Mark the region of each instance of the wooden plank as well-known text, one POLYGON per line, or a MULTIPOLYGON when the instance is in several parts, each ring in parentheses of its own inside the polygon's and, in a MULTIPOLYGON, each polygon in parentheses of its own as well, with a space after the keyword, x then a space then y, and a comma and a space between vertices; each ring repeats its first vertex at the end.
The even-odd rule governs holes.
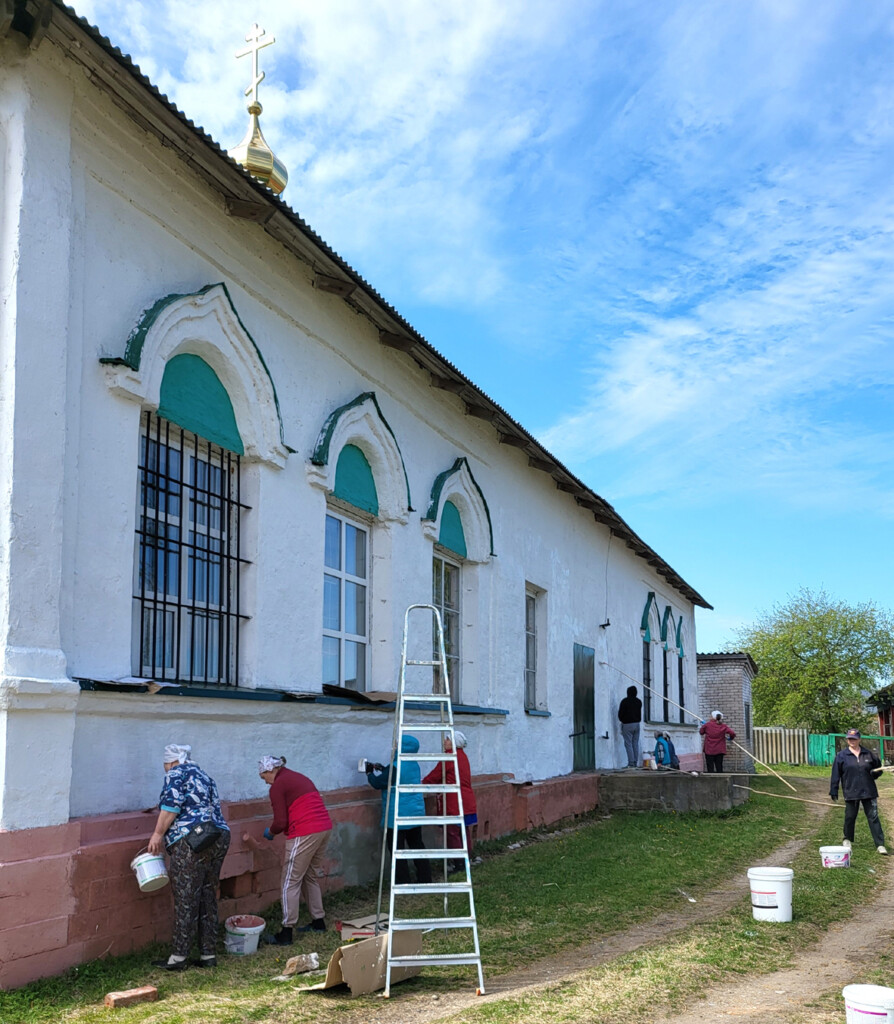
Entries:
POLYGON ((407 352, 412 351, 415 346, 415 340, 406 335, 380 330, 379 334, 380 342, 386 346, 400 351, 407 352))
POLYGON ((528 457, 528 465, 533 468, 546 472, 552 472, 557 468, 556 464, 552 461, 547 460, 531 456, 528 457))
POLYGON ((356 289, 356 284, 349 280, 320 273, 315 273, 314 282, 315 287, 321 291, 339 296, 345 298, 351 295, 356 289))
POLYGON ((528 438, 521 435, 515 434, 499 433, 499 443, 518 448, 527 448, 531 442, 528 438))
POLYGON ((487 408, 482 406, 472 404, 467 402, 465 405, 466 415, 479 419, 492 422, 495 414, 493 410, 487 408))
POLYGON ((431 386, 458 395, 462 393, 467 386, 465 382, 451 378, 445 377, 432 373, 431 376, 431 386))

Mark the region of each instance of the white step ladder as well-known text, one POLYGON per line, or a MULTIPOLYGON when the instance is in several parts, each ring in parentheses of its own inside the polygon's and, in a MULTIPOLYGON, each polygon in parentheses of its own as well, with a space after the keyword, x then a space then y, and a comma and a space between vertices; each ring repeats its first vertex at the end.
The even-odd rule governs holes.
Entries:
MULTIPOLYGON (((429 965, 476 965, 479 995, 485 991, 480 952, 454 732, 452 708, 441 618, 436 607, 427 603, 408 606, 405 616, 385 816, 386 829, 389 820, 391 802, 395 800, 394 833, 391 852, 386 975, 384 997, 390 997, 391 972, 393 968, 429 965), (414 955, 393 955, 392 940, 396 931, 422 930, 424 934, 436 929, 467 929, 471 931, 472 951, 455 953, 422 953, 414 955), (403 761, 453 764, 455 784, 401 784, 400 771, 393 787, 391 776, 395 763, 399 767, 403 761), (447 794, 456 794, 459 811, 457 815, 400 816, 400 795, 410 793, 442 796, 445 812, 447 794), (424 660, 409 659, 407 654, 410 619, 413 611, 430 612, 425 627, 433 632, 438 657, 424 660), (417 860, 441 861, 443 878, 430 883, 396 884, 396 866, 399 861, 417 860), (412 827, 439 825, 441 837, 440 846, 434 849, 398 849, 397 832, 400 825, 412 827), (398 915, 396 904, 401 897, 443 894, 443 916, 407 917, 398 915), (403 737, 410 733, 429 733, 437 736, 442 746, 444 736, 450 739, 451 753, 402 753, 403 737), (462 848, 447 849, 447 825, 459 825, 462 841, 462 848), (465 881, 447 882, 450 860, 463 863, 465 881), (407 667, 423 669, 424 681, 408 690, 406 674, 407 667), (450 914, 450 896, 468 898, 468 913, 450 914), (438 721, 433 721, 432 711, 438 714, 438 721)), ((383 835, 376 928, 379 933, 387 844, 383 835)))

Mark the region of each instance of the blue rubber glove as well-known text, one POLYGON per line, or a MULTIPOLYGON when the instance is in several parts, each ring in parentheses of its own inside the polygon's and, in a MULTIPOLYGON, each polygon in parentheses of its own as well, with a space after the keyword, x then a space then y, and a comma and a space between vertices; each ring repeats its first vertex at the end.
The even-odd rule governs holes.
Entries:
POLYGON ((266 827, 263 834, 265 839, 269 840, 273 840, 274 836, 269 827, 266 827))

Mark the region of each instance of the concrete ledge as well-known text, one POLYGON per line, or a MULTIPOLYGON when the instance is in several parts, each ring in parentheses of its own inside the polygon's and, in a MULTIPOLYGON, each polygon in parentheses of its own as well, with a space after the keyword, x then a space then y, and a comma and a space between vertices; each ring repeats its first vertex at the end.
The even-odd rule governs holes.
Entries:
POLYGON ((747 790, 733 788, 733 783, 748 787, 751 775, 704 775, 695 776, 678 772, 637 770, 603 774, 600 779, 600 807, 609 810, 694 812, 698 811, 719 812, 740 805, 747 799, 747 790))

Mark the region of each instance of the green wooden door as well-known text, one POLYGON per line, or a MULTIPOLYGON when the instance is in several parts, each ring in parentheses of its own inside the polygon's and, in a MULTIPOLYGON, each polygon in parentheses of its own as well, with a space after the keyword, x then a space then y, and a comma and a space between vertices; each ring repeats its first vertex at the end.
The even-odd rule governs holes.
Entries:
POLYGON ((594 649, 574 643, 573 686, 573 770, 595 770, 595 745, 594 738, 595 730, 594 707, 595 657, 594 649))

